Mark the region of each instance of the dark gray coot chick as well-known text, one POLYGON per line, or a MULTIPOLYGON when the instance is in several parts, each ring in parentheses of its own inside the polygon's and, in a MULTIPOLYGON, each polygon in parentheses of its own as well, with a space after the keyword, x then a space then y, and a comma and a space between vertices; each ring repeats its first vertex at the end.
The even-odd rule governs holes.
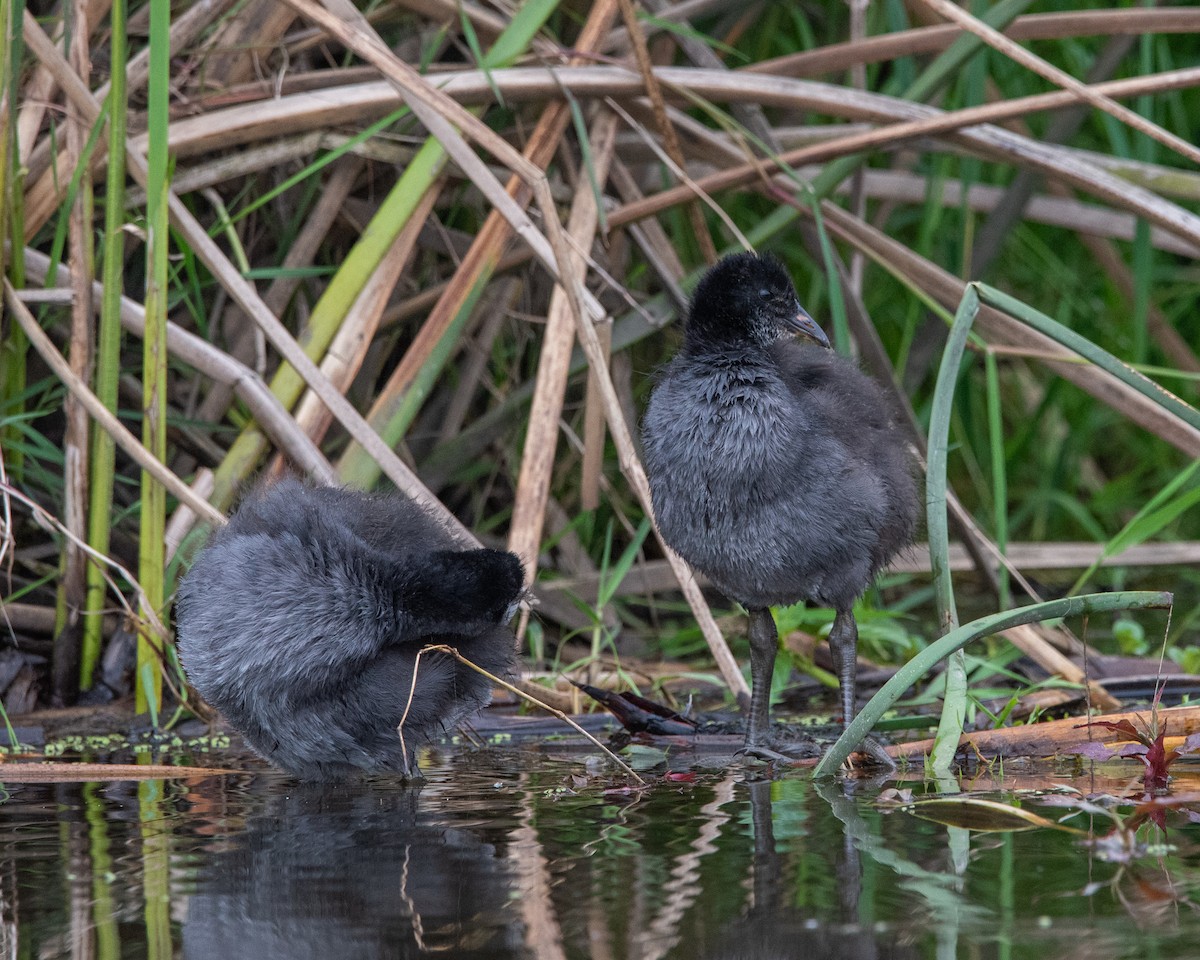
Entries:
POLYGON ((263 757, 303 780, 337 780, 381 770, 413 775, 412 747, 488 702, 491 683, 475 671, 442 654, 422 656, 412 704, 404 726, 407 754, 396 731, 409 696, 416 653, 427 643, 447 643, 494 675, 512 670, 514 638, 505 625, 523 591, 523 571, 517 556, 503 551, 466 548, 437 520, 404 495, 374 496, 343 489, 315 487, 290 478, 254 490, 198 557, 178 589, 177 640, 181 661, 191 683, 263 757))
POLYGON ((746 744, 750 751, 769 752, 769 690, 779 637, 769 606, 805 601, 834 608, 837 613, 828 639, 839 681, 845 722, 854 715, 857 631, 851 608, 883 566, 912 539, 918 510, 917 485, 904 431, 895 424, 890 400, 878 384, 832 350, 825 335, 800 305, 787 271, 773 258, 739 253, 722 259, 701 278, 688 313, 682 349, 663 371, 651 397, 643 425, 644 452, 658 524, 666 541, 728 596, 748 608, 753 692, 746 744))

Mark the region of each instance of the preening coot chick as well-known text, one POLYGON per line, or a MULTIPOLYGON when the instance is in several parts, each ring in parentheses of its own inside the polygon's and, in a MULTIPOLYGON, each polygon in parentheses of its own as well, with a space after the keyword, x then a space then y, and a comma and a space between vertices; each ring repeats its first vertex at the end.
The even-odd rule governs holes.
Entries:
POLYGON ((664 371, 651 396, 643 425, 645 459, 658 525, 666 541, 720 590, 749 609, 752 697, 746 744, 749 751, 768 752, 770 684, 779 637, 769 607, 806 601, 836 609, 828 640, 840 684, 844 720, 854 715, 857 631, 851 608, 892 556, 911 541, 918 510, 917 486, 903 431, 896 426, 885 391, 851 362, 832 351, 825 335, 799 304, 792 282, 778 260, 746 253, 726 257, 708 271, 698 285, 687 317, 683 346, 664 371))
POLYGON ((191 683, 263 757, 302 779, 335 780, 379 770, 413 774, 411 747, 488 702, 490 685, 486 678, 443 654, 425 655, 420 662, 415 692, 404 727, 407 754, 397 732, 409 696, 416 653, 428 643, 446 643, 489 672, 502 675, 512 667, 515 640, 505 625, 523 591, 523 571, 517 556, 503 551, 465 548, 442 524, 405 496, 370 496, 343 489, 313 487, 291 478, 254 491, 200 554, 180 586, 177 603, 177 638, 181 661, 191 683))

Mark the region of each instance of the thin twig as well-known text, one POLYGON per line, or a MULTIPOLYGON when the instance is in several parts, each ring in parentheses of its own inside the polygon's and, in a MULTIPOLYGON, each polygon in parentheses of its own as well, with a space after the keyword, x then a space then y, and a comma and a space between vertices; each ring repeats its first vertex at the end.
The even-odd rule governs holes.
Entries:
POLYGON ((402 727, 408 713, 415 690, 417 668, 421 656, 428 652, 439 652, 451 657, 522 699, 549 713, 570 726, 604 753, 607 757, 640 785, 645 786, 646 782, 618 756, 566 714, 475 664, 453 647, 445 644, 432 644, 424 647, 417 653, 417 660, 414 666, 414 676, 408 700, 400 726, 402 727))

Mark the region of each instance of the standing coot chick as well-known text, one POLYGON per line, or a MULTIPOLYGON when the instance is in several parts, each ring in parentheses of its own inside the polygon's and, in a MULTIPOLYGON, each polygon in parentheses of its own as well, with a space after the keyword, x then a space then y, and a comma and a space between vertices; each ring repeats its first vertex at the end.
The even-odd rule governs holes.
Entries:
POLYGON ((778 260, 741 253, 723 259, 708 271, 698 285, 688 314, 682 350, 665 369, 651 397, 643 426, 645 458, 658 525, 665 540, 719 589, 748 608, 753 693, 746 743, 749 752, 769 755, 769 690, 779 636, 769 607, 806 601, 836 609, 828 640, 840 683, 844 720, 854 715, 857 630, 851 608, 892 556, 911 541, 919 503, 911 458, 884 391, 850 361, 831 351, 826 336, 800 305, 790 279, 778 260), (816 343, 798 341, 797 333, 816 343))
POLYGON ((517 556, 503 551, 465 548, 441 523, 403 495, 373 496, 342 489, 311 487, 291 478, 253 492, 201 553, 180 586, 177 605, 177 637, 181 660, 190 682, 263 757, 302 779, 336 780, 374 771, 414 772, 412 746, 488 702, 491 687, 486 678, 444 654, 423 655, 404 730, 407 753, 396 730, 409 698, 416 653, 428 643, 446 643, 482 668, 499 675, 512 668, 514 640, 505 625, 523 591, 523 571, 517 556))

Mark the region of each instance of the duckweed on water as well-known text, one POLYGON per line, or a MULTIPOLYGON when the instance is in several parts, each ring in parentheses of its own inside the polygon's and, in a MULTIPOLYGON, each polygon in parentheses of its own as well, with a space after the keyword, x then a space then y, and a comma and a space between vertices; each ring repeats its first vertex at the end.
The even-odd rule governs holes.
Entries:
POLYGON ((192 737, 183 737, 173 734, 145 732, 133 735, 114 733, 98 735, 69 735, 48 742, 41 752, 48 758, 85 754, 109 754, 127 750, 137 754, 187 752, 207 752, 211 750, 228 749, 231 745, 230 737, 225 734, 217 734, 192 737))

